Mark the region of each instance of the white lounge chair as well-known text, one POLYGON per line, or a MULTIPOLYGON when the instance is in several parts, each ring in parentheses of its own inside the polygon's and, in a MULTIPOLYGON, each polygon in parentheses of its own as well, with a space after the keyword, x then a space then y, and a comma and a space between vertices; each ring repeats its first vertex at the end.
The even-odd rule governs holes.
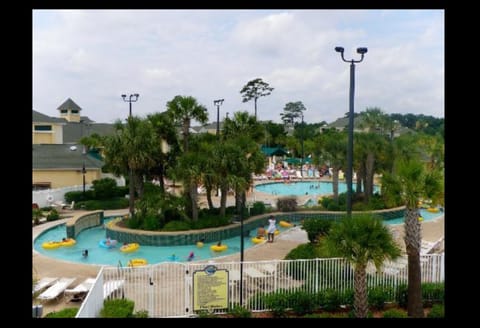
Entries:
POLYGON ((104 299, 108 298, 111 294, 122 287, 124 286, 125 280, 112 280, 104 283, 103 289, 104 291, 104 299))
POLYGON ((54 284, 37 297, 39 298, 38 299, 42 301, 47 301, 55 299, 61 294, 74 282, 76 278, 61 278, 54 284))
POLYGON ((86 278, 82 283, 78 284, 75 288, 71 289, 67 289, 65 290, 65 294, 76 294, 89 292, 96 280, 95 278, 86 278))
POLYGON ((58 278, 56 277, 46 277, 42 278, 37 282, 33 288, 32 293, 32 294, 37 292, 41 291, 47 287, 51 286, 54 282, 58 280, 58 278))

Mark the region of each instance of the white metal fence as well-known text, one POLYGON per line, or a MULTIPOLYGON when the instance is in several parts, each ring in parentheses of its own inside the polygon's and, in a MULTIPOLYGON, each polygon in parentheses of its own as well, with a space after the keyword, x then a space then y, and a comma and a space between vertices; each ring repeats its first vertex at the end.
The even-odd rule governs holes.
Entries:
MULTIPOLYGON (((240 275, 241 266, 240 262, 217 263, 162 263, 143 267, 129 268, 122 267, 114 268, 102 268, 98 284, 104 284, 104 298, 126 298, 135 301, 135 311, 147 310, 150 317, 185 317, 193 315, 193 293, 192 289, 193 273, 198 270, 202 270, 208 265, 214 265, 219 269, 226 269, 229 273, 229 305, 240 304, 240 280, 242 276, 243 306, 251 311, 268 311, 263 301, 263 296, 273 292, 284 293, 294 290, 301 290, 312 294, 331 289, 341 292, 353 288, 353 267, 343 258, 331 258, 329 259, 295 260, 284 260, 249 262, 243 262, 243 271, 240 275)), ((389 287, 395 287, 401 284, 406 284, 408 275, 406 257, 397 261, 385 263, 382 271, 378 272, 372 267, 367 268, 369 288, 379 285, 389 287)), ((422 282, 444 282, 444 254, 421 255, 422 282)), ((92 313, 98 314, 102 305, 89 296, 85 301, 76 317, 90 317, 92 313), (89 309, 83 313, 82 308, 89 309)), ((392 299, 396 296, 396 288, 392 288, 392 299)))
MULTIPOLYGON (((32 203, 36 203, 40 207, 52 206, 56 202, 64 202, 65 200, 64 196, 67 192, 76 191, 83 191, 83 185, 76 185, 62 188, 41 190, 37 191, 32 191, 32 203)), ((85 190, 88 190, 93 186, 90 184, 85 184, 85 190)))

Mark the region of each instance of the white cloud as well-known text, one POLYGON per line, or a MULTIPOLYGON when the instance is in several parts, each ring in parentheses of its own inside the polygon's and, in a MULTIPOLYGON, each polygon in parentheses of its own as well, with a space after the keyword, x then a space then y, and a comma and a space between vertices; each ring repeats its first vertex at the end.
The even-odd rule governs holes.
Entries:
POLYGON ((48 11, 34 11, 33 28, 33 108, 47 115, 58 116, 57 107, 70 96, 83 109, 82 114, 98 122, 110 122, 126 116, 128 108, 119 95, 126 93, 140 93, 140 99, 134 104, 133 113, 140 115, 165 110, 165 104, 176 95, 192 95, 209 109, 211 122, 216 119, 216 109, 213 105, 213 99, 225 98, 221 113, 247 110, 253 114, 253 103, 242 103, 239 91, 249 80, 259 77, 276 89, 270 96, 262 98, 258 104, 259 119, 280 122, 280 113, 288 101, 302 101, 307 108, 305 119, 310 122, 331 121, 348 111, 349 64, 343 62, 333 48, 338 45, 345 47, 345 57, 358 59, 355 48, 366 45, 369 49, 363 62, 356 66, 355 111, 362 111, 368 106, 379 106, 387 112, 412 113, 443 116, 444 106, 444 19, 442 11, 294 10, 64 10, 48 11))

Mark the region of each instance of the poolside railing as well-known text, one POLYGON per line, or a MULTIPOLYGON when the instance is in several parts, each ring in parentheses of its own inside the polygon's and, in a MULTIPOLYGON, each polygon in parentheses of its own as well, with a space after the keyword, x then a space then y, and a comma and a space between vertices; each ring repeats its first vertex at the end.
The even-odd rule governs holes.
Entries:
MULTIPOLYGON (((353 289, 354 271, 350 263, 342 258, 323 258, 322 259, 296 260, 250 261, 243 263, 243 272, 240 274, 240 262, 213 262, 191 263, 167 262, 141 267, 104 267, 100 273, 104 292, 108 289, 108 293, 101 294, 105 299, 126 298, 135 301, 135 311, 147 310, 149 317, 187 317, 195 315, 193 308, 193 277, 195 272, 203 271, 209 265, 213 265, 216 269, 228 271, 228 303, 230 308, 240 303, 240 292, 242 292, 243 306, 249 310, 257 312, 268 311, 264 301, 264 296, 271 293, 288 293, 299 290, 313 295, 326 290, 334 290, 340 293, 353 289), (242 290, 240 290, 240 279, 242 279, 242 290)), ((394 262, 387 261, 379 273, 372 266, 367 266, 367 283, 370 288, 377 286, 391 287, 391 298, 395 299, 398 285, 407 284, 408 276, 407 258, 402 258, 394 262)), ((444 254, 421 255, 422 282, 444 282, 444 254)), ((89 317, 94 313, 99 313, 101 304, 97 299, 99 294, 95 297, 87 297, 82 306, 89 311, 79 311, 78 317, 89 317)), ((225 313, 227 309, 216 309, 212 312, 225 313)))

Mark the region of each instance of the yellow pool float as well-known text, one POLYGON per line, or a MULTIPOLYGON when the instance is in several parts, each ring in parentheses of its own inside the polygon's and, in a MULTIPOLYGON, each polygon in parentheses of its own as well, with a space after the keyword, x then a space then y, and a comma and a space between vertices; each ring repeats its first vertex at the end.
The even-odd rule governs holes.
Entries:
POLYGON ((212 245, 210 248, 211 250, 216 252, 220 252, 224 251, 228 249, 228 246, 226 245, 219 245, 221 246, 216 245, 212 245))
POLYGON ((45 249, 55 249, 60 247, 62 242, 54 241, 43 242, 42 247, 45 249))
POLYGON ((285 228, 292 227, 293 227, 293 224, 286 221, 280 221, 279 224, 281 227, 287 227, 285 228))
POLYGON ((60 242, 60 246, 63 246, 70 247, 76 244, 76 241, 72 238, 69 238, 65 239, 66 240, 60 242))
POLYGON ((280 232, 277 228, 274 233, 274 235, 276 235, 280 234, 280 232))
POLYGON ((418 216, 418 221, 420 221, 420 222, 424 220, 424 218, 420 216, 419 218, 418 216))
POLYGON ((435 207, 431 207, 427 208, 427 211, 432 213, 436 213, 439 212, 439 209, 435 207))
POLYGON ((140 245, 137 243, 131 243, 121 246, 120 251, 128 253, 130 252, 134 252, 134 251, 138 250, 138 249, 140 245))
POLYGON ((142 258, 134 258, 136 259, 132 259, 128 262, 128 266, 131 267, 143 266, 148 264, 147 260, 142 258))
POLYGON ((196 247, 198 248, 202 248, 204 245, 204 243, 199 241, 199 242, 196 243, 196 247))
POLYGON ((261 237, 254 237, 250 240, 255 244, 258 244, 265 241, 265 239, 262 235, 261 237))

